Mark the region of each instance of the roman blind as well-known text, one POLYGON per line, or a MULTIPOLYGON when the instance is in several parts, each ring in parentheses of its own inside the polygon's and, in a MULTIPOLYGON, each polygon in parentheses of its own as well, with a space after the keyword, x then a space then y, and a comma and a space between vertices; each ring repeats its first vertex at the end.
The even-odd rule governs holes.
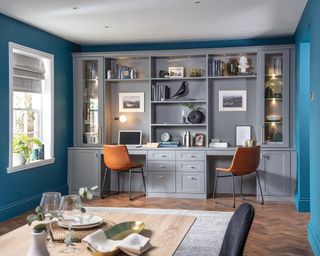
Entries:
POLYGON ((13 89, 14 91, 34 93, 42 93, 42 82, 45 78, 45 69, 44 64, 42 59, 41 59, 18 53, 13 53, 13 89))

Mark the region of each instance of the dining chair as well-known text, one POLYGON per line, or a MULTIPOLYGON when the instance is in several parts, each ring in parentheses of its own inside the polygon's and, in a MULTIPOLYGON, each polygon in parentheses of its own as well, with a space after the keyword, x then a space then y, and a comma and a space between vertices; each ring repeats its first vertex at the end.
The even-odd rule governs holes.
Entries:
POLYGON ((146 187, 144 174, 143 170, 144 164, 136 164, 132 163, 127 147, 124 145, 104 145, 104 162, 106 167, 105 169, 102 190, 102 197, 106 197, 103 195, 106 177, 108 170, 117 172, 118 176, 118 192, 109 195, 118 194, 120 189, 119 180, 119 176, 120 172, 125 173, 123 172, 129 173, 129 200, 146 195, 146 187), (132 173, 141 173, 144 187, 145 190, 143 195, 140 195, 133 198, 131 196, 131 187, 132 173))
POLYGON ((260 180, 258 170, 257 171, 260 161, 260 146, 256 146, 254 147, 238 147, 235 152, 230 168, 219 168, 221 167, 216 168, 216 177, 214 186, 213 191, 213 199, 217 198, 216 197, 216 193, 217 185, 218 178, 232 177, 233 199, 233 208, 235 208, 235 192, 234 177, 239 175, 241 180, 240 185, 240 196, 242 200, 242 176, 250 174, 255 172, 260 190, 261 196, 262 201, 261 202, 262 206, 264 204, 264 200, 260 180))
POLYGON ((242 256, 245 246, 248 235, 254 218, 255 212, 254 208, 249 203, 244 203, 236 210, 230 220, 225 233, 220 251, 218 256, 242 256))

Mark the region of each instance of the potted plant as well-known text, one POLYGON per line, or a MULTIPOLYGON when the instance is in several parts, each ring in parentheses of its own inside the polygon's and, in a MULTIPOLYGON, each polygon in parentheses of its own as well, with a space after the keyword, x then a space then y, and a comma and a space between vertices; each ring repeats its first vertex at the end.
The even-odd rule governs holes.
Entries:
POLYGON ((25 164, 25 163, 30 161, 30 156, 32 152, 32 148, 34 144, 41 148, 42 142, 36 138, 26 135, 22 134, 18 134, 13 137, 13 166, 16 166, 25 164))

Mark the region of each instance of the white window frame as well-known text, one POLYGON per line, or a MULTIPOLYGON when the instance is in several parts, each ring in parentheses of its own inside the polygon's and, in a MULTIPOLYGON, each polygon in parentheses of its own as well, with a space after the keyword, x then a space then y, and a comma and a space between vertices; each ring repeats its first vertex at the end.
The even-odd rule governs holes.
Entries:
POLYGON ((51 164, 55 162, 54 153, 54 55, 41 51, 20 45, 15 43, 9 42, 9 103, 9 166, 6 172, 11 173, 24 170, 46 165, 51 164), (46 159, 34 162, 19 166, 12 166, 13 150, 13 89, 13 53, 14 49, 26 52, 31 55, 39 56, 46 59, 49 59, 51 63, 50 72, 50 83, 51 83, 50 87, 51 107, 51 130, 50 134, 51 138, 51 157, 46 159))

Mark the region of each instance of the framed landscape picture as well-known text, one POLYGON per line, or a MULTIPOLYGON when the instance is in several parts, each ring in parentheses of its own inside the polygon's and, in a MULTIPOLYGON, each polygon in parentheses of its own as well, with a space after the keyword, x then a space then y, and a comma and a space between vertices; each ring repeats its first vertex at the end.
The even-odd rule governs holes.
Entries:
POLYGON ((144 112, 144 93, 142 92, 138 92, 140 93, 119 93, 119 112, 144 112))
POLYGON ((219 91, 219 111, 246 111, 247 109, 247 91, 245 90, 225 90, 223 91, 219 91))

